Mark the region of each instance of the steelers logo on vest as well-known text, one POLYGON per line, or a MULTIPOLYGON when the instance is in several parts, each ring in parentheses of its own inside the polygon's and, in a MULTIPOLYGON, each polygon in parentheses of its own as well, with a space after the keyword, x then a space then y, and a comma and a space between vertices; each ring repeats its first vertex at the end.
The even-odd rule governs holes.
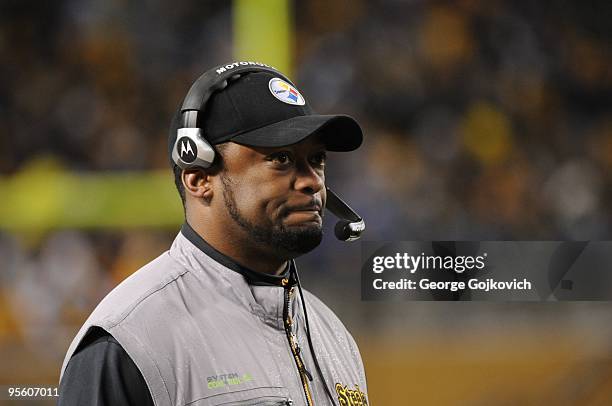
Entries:
POLYGON ((179 139, 176 147, 179 156, 184 162, 188 163, 192 163, 197 157, 197 152, 198 154, 197 148, 195 142, 188 137, 183 137, 179 139))
POLYGON ((339 404, 341 406, 368 406, 367 396, 364 392, 360 390, 359 386, 355 384, 355 389, 350 389, 348 385, 344 385, 341 383, 336 383, 335 387, 338 398, 339 404))
POLYGON ((296 88, 285 81, 279 78, 274 78, 269 81, 269 89, 273 96, 279 100, 285 103, 293 105, 305 105, 305 100, 298 90, 296 88))

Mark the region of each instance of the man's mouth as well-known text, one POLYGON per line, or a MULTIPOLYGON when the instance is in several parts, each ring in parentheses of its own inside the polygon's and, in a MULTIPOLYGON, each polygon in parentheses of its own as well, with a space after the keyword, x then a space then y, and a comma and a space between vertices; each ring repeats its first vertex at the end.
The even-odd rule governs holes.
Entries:
POLYGON ((310 205, 306 205, 302 206, 292 207, 288 209, 288 212, 316 212, 321 215, 321 206, 317 204, 312 204, 310 205))
POLYGON ((290 206, 285 209, 285 219, 291 223, 306 223, 311 222, 319 224, 323 223, 322 222, 322 205, 315 203, 310 204, 297 206, 290 206))

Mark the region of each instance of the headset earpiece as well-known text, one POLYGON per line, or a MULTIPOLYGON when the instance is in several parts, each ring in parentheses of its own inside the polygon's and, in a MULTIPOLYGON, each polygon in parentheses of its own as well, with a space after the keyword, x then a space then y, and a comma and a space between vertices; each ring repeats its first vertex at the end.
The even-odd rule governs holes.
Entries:
POLYGON ((215 157, 215 151, 211 145, 207 142, 201 134, 203 129, 197 128, 179 128, 177 131, 177 138, 172 153, 172 160, 182 169, 186 169, 196 167, 200 167, 207 168, 211 166, 215 157))

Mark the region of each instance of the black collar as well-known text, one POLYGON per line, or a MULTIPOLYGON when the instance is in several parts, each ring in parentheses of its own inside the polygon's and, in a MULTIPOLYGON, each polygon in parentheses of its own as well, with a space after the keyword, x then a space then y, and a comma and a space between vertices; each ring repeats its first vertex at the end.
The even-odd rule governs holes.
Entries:
POLYGON ((292 269, 294 268, 294 262, 290 261, 286 270, 280 275, 274 275, 258 272, 250 269, 234 261, 233 259, 218 251, 204 240, 188 223, 184 223, 181 228, 181 233, 192 243, 207 255, 224 266, 243 275, 250 284, 257 285, 264 285, 283 286, 283 280, 287 279, 292 286, 294 281, 292 269))

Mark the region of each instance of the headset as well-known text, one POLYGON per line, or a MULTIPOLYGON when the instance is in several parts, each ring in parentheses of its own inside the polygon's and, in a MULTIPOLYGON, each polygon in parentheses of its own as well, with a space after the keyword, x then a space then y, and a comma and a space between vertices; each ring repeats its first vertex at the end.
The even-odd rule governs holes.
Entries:
MULTIPOLYGON (((177 136, 172 151, 172 161, 183 170, 196 167, 208 168, 212 165, 215 157, 215 151, 205 138, 204 131, 200 125, 205 112, 207 103, 215 92, 222 91, 233 81, 246 74, 256 72, 267 72, 279 77, 288 83, 293 84, 285 75, 268 65, 256 62, 235 62, 206 72, 199 77, 191 87, 182 104, 180 111, 180 121, 182 128, 177 129, 177 136)), ((327 197, 326 208, 341 220, 335 225, 334 232, 337 238, 342 241, 354 241, 360 238, 365 228, 365 222, 354 210, 331 190, 326 187, 327 197)))

